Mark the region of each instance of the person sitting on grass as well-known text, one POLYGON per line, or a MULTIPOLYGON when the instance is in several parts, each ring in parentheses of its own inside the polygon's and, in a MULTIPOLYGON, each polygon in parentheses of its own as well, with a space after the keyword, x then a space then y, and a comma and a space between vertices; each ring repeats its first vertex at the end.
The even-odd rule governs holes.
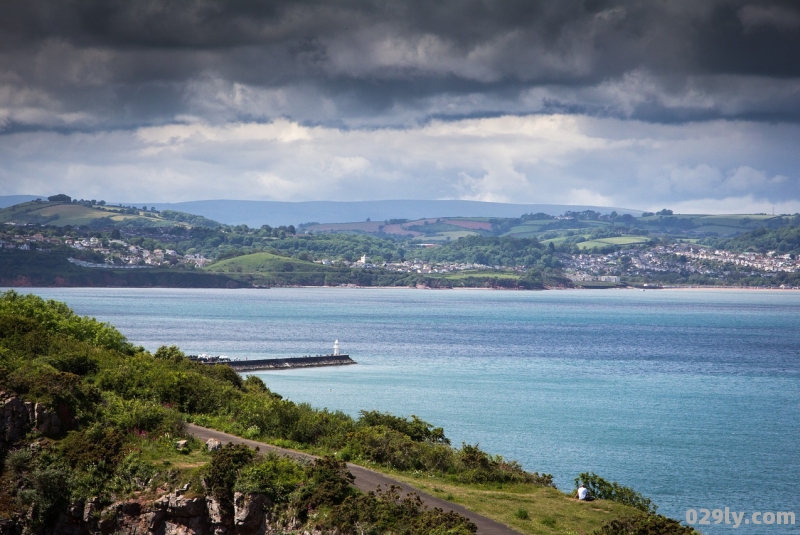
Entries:
POLYGON ((580 486, 577 490, 577 496, 578 500, 585 501, 590 501, 593 499, 590 494, 588 490, 582 482, 580 486))

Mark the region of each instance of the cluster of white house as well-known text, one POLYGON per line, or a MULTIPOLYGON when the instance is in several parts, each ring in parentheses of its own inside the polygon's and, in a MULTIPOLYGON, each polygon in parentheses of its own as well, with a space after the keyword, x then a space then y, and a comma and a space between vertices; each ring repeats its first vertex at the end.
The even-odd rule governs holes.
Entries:
POLYGON ((750 252, 739 253, 690 247, 688 251, 684 254, 689 258, 714 261, 733 264, 737 266, 748 267, 758 271, 773 272, 796 272, 800 271, 800 258, 792 258, 792 254, 781 254, 775 251, 770 251, 765 254, 750 252))
POLYGON ((435 262, 426 262, 416 259, 411 261, 395 262, 384 262, 377 264, 370 262, 367 256, 363 255, 360 259, 354 262, 335 262, 326 259, 315 261, 324 265, 340 264, 356 268, 380 268, 397 272, 426 274, 439 273, 447 273, 455 271, 474 270, 485 270, 524 271, 523 267, 513 267, 496 265, 492 266, 477 263, 435 262))

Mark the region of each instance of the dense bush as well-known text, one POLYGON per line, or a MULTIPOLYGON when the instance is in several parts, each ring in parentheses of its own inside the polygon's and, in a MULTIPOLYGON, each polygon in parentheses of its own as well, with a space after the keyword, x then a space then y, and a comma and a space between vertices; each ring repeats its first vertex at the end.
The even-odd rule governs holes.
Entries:
POLYGON ((595 532, 595 535, 699 535, 695 530, 689 527, 683 526, 678 522, 672 519, 659 515, 652 514, 650 515, 644 515, 614 519, 604 523, 600 530, 595 532))
POLYGON ((378 411, 361 411, 360 413, 359 424, 373 427, 382 426, 392 429, 408 436, 411 440, 419 442, 427 442, 445 444, 450 445, 450 440, 445 437, 442 427, 436 428, 412 414, 411 420, 378 411))
POLYGON ((26 322, 29 328, 34 328, 47 337, 53 334, 64 334, 75 340, 87 342, 95 346, 126 353, 132 352, 132 347, 123 335, 109 324, 99 322, 93 318, 83 317, 76 314, 63 303, 52 300, 46 301, 34 295, 21 295, 12 290, 4 293, 0 303, 0 317, 15 316, 11 322, 21 326, 25 319, 34 321, 35 323, 26 322))
POLYGON ((234 486, 237 480, 240 470, 254 460, 254 452, 245 445, 229 443, 213 453, 211 461, 207 466, 204 481, 206 487, 211 495, 218 499, 223 510, 229 512, 233 512, 233 500, 234 486))
POLYGON ((83 430, 70 432, 65 439, 60 442, 59 447, 60 452, 74 469, 91 465, 108 467, 106 468, 111 471, 121 459, 126 438, 123 431, 114 427, 106 427, 100 424, 96 424, 83 430))
POLYGON ((425 507, 417 495, 413 494, 402 497, 398 488, 392 487, 384 491, 380 489, 375 493, 351 496, 344 500, 340 506, 333 508, 328 517, 321 524, 325 528, 338 527, 345 533, 356 533, 368 535, 381 535, 385 533, 393 533, 399 535, 469 535, 477 532, 477 526, 463 517, 452 512, 445 512, 437 508, 431 510, 425 507))
POLYGON ((270 454, 259 459, 254 463, 241 469, 238 477, 234 486, 234 491, 247 494, 254 493, 266 494, 274 504, 287 502, 291 493, 295 491, 305 479, 306 473, 302 466, 288 458, 270 454))
POLYGON ((340 505, 346 498, 357 494, 351 485, 356 478, 348 471, 344 462, 329 456, 317 460, 307 468, 305 482, 295 493, 293 503, 297 516, 303 520, 307 520, 308 512, 321 506, 340 505))
POLYGON ((647 513, 655 513, 657 509, 656 505, 652 503, 650 499, 643 496, 639 493, 628 487, 622 486, 615 482, 610 482, 591 472, 582 473, 574 480, 576 489, 582 484, 589 490, 591 497, 599 499, 605 499, 628 505, 647 513))

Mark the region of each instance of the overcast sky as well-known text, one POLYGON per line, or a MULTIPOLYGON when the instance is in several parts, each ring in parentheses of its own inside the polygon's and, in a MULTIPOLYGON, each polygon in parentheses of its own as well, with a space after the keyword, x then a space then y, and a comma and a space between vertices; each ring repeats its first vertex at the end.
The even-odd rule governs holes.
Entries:
POLYGON ((207 0, 5 0, 0 18, 0 195, 57 193, 111 201, 166 202, 219 198, 273 200, 462 199, 525 203, 562 203, 701 212, 798 212, 800 205, 800 4, 796 1, 677 0, 585 1, 555 0, 412 1, 406 0, 301 1, 207 0))

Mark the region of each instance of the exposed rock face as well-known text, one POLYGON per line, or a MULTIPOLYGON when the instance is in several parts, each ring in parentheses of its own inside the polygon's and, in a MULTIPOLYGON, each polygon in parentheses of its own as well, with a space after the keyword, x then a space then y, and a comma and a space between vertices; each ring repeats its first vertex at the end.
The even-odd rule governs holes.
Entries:
POLYGON ((211 438, 205 443, 209 452, 217 451, 222 448, 221 447, 221 442, 218 440, 211 438))
POLYGON ((0 392, 0 405, 2 412, 2 421, 0 421, 0 440, 6 444, 12 444, 22 439, 31 428, 34 421, 34 410, 31 403, 26 403, 14 396, 7 397, 5 392, 0 392))
POLYGON ((62 411, 70 421, 64 422, 56 412, 39 403, 25 402, 15 396, 6 394, 6 392, 0 391, 0 450, 21 440, 33 427, 45 436, 55 437, 60 435, 74 423, 66 408, 62 411))
MULTIPOLYGON (((137 500, 119 502, 103 507, 97 499, 72 503, 60 516, 55 526, 40 533, 44 535, 252 535, 300 534, 305 532, 290 527, 271 525, 268 510, 273 506, 268 497, 262 494, 235 494, 233 514, 226 514, 218 501, 211 496, 191 497, 185 496, 187 489, 183 488, 162 496, 152 502, 137 500)), ((0 535, 16 535, 23 532, 23 521, 4 521, 0 526, 0 535)))
POLYGON ((52 412, 40 403, 36 403, 34 407, 34 421, 36 429, 45 436, 54 437, 61 435, 66 430, 64 424, 56 413, 52 412))
POLYGON ((244 494, 236 492, 234 498, 235 513, 234 516, 234 525, 236 529, 236 533, 243 533, 252 534, 265 532, 267 519, 263 512, 268 505, 271 505, 268 498, 262 494, 244 494))

